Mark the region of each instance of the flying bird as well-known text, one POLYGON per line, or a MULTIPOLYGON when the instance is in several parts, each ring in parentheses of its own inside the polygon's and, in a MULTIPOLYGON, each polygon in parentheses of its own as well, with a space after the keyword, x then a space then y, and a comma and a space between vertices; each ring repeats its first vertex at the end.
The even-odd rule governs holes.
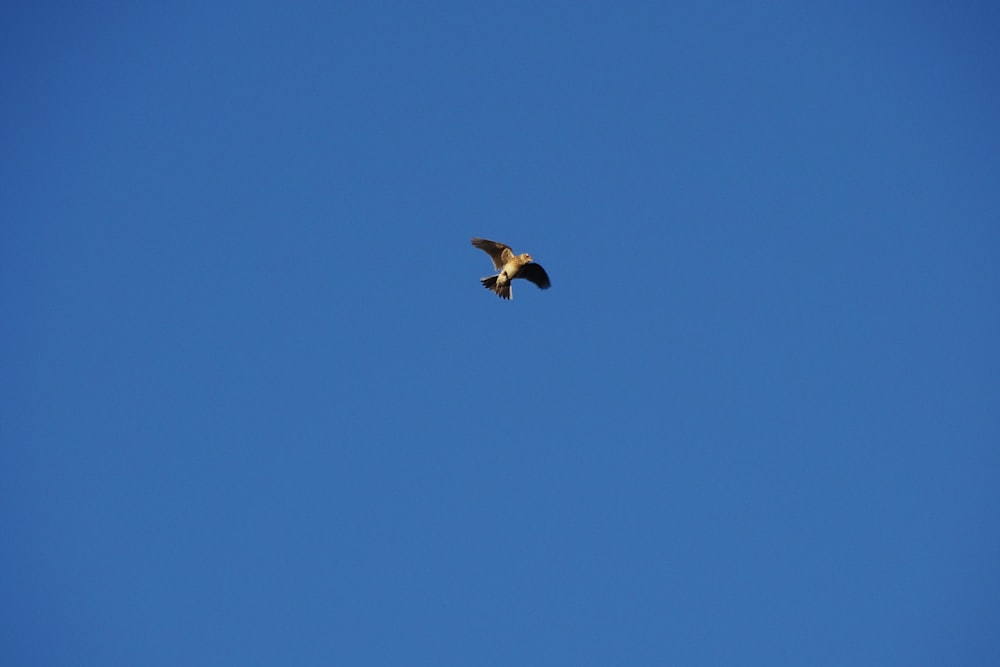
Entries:
POLYGON ((526 253, 515 255, 510 247, 501 243, 480 238, 471 238, 472 245, 486 252, 491 258, 499 274, 480 279, 483 285, 504 299, 512 299, 510 281, 522 278, 530 281, 542 289, 548 289, 551 284, 548 276, 543 268, 539 264, 535 263, 530 255, 526 253))

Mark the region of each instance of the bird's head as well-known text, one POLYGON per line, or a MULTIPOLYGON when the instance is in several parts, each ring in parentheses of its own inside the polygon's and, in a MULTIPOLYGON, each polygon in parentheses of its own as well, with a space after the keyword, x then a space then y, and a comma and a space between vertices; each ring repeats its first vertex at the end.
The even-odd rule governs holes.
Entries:
POLYGON ((520 255, 520 259, 521 259, 526 262, 533 262, 533 259, 530 254, 526 253, 524 253, 520 255))

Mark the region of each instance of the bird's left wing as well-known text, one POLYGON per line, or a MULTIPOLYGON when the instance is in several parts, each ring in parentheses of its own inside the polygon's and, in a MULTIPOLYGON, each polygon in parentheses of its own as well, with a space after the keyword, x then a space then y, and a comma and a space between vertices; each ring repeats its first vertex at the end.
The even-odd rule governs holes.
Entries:
POLYGON ((550 279, 544 269, 538 263, 530 262, 520 268, 516 277, 526 279, 535 284, 542 289, 548 289, 551 285, 550 279))

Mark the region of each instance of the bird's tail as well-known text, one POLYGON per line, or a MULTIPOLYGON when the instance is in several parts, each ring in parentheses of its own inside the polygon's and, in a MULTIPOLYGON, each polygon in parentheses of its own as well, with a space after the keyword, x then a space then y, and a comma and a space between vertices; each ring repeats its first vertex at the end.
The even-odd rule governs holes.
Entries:
POLYGON ((509 281, 498 285, 498 276, 490 276, 485 278, 481 279, 483 286, 494 292, 503 299, 511 299, 511 287, 509 281))

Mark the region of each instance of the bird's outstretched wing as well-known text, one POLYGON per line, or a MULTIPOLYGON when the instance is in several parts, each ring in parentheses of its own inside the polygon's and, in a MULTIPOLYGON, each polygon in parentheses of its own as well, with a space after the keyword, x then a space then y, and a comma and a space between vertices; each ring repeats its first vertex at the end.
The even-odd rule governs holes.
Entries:
POLYGON ((544 269, 538 263, 530 262, 520 268, 515 277, 527 279, 542 289, 548 289, 551 285, 550 279, 544 269))
POLYGON ((471 244, 489 254, 493 262, 495 269, 499 269, 504 266, 507 262, 513 258, 513 253, 510 247, 504 244, 497 242, 480 238, 472 238, 471 244))

